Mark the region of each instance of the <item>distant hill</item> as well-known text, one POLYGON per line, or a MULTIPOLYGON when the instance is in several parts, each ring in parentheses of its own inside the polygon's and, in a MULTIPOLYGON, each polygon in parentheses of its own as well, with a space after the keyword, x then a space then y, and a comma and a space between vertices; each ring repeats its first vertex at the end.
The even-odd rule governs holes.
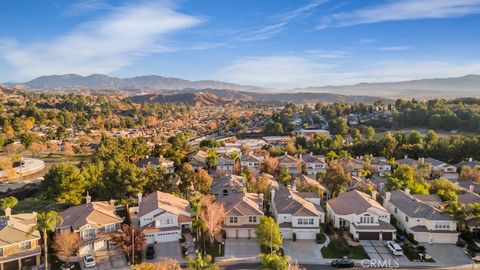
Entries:
POLYGON ((277 104, 289 102, 301 103, 310 102, 322 102, 326 103, 343 102, 351 103, 355 102, 372 103, 380 99, 385 103, 393 101, 388 99, 368 96, 350 96, 326 93, 262 93, 246 92, 231 90, 208 89, 196 90, 188 90, 176 91, 160 94, 147 94, 128 97, 132 102, 139 103, 148 102, 171 103, 184 103, 196 106, 221 105, 232 105, 236 104, 253 102, 275 103, 277 104))
POLYGON ((223 91, 226 93, 214 92, 216 96, 229 96, 244 95, 244 92, 248 92, 250 97, 255 97, 264 100, 262 94, 269 94, 268 98, 283 99, 302 99, 312 93, 322 93, 337 94, 339 98, 347 96, 379 96, 387 98, 417 98, 421 99, 436 98, 480 97, 480 75, 467 75, 462 77, 429 79, 395 82, 373 83, 361 83, 353 85, 333 86, 324 86, 289 89, 284 90, 243 85, 211 80, 194 81, 153 75, 128 78, 118 78, 105 75, 95 74, 87 76, 82 76, 74 74, 42 76, 28 82, 16 84, 4 84, 10 87, 44 91, 56 90, 71 91, 85 91, 115 90, 126 91, 133 95, 141 93, 156 94, 161 94, 167 91, 176 91, 201 90, 206 89, 223 91), (228 92, 228 90, 240 91, 240 93, 228 92), (298 94, 287 96, 294 93, 304 93, 304 96, 298 94))

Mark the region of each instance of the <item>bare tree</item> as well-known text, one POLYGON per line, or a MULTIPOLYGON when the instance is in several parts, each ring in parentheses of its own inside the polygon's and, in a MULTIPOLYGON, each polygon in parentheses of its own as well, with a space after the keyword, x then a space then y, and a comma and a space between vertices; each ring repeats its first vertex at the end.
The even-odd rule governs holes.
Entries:
POLYGON ((206 195, 201 199, 201 203, 202 207, 200 213, 200 218, 204 223, 210 237, 212 245, 214 241, 214 236, 219 234, 221 230, 221 226, 225 215, 223 204, 215 201, 214 197, 210 195, 206 195))
POLYGON ((279 162, 278 163, 278 158, 274 157, 269 156, 271 155, 266 155, 263 164, 264 168, 264 172, 269 174, 273 174, 277 171, 279 162))
POLYGON ((113 233, 111 237, 112 241, 116 243, 125 255, 129 258, 133 250, 138 251, 144 250, 146 246, 146 240, 144 235, 139 228, 134 228, 127 224, 123 224, 121 230, 117 231, 118 232, 113 233), (133 237, 131 236, 133 231, 133 237), (132 243, 133 240, 133 245, 132 243))
POLYGON ((297 263, 299 262, 295 261, 290 260, 288 264, 288 270, 305 270, 307 269, 302 267, 297 263))
POLYGON ((63 232, 57 234, 54 239, 53 246, 53 247, 57 254, 60 258, 64 258, 68 265, 71 256, 72 257, 76 255, 78 251, 79 247, 79 236, 77 233, 71 232, 63 232))

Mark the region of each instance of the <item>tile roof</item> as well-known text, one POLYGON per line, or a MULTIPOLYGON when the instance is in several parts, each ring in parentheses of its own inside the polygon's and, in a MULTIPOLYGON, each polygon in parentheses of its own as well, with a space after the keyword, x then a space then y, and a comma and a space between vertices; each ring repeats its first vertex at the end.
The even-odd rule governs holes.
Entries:
POLYGON ((340 215, 359 214, 367 212, 369 208, 376 208, 382 211, 388 212, 381 204, 372 198, 368 194, 355 190, 350 191, 342 193, 337 197, 327 201, 327 205, 329 205, 335 213, 340 215))
POLYGON ((395 207, 399 209, 407 215, 412 218, 424 218, 430 220, 454 220, 451 217, 443 213, 439 209, 432 206, 424 202, 417 199, 412 196, 401 190, 395 190, 390 193, 390 201, 395 207))
POLYGON ((289 189, 275 191, 274 200, 276 210, 278 214, 290 214, 296 216, 318 216, 325 211, 319 206, 309 201, 302 197, 299 193, 289 189))
POLYGON ((39 230, 35 229, 36 223, 36 213, 29 213, 27 214, 19 214, 8 216, 4 216, 0 217, 0 247, 9 245, 25 241, 30 240, 40 239, 40 235, 39 230))
POLYGON ((262 199, 260 195, 255 193, 236 193, 226 196, 222 197, 217 200, 222 203, 223 203, 225 211, 226 216, 248 216, 263 215, 263 208, 262 210, 263 203, 262 199))
POLYGON ((161 209, 164 211, 177 215, 184 215, 190 213, 191 209, 188 201, 184 199, 175 196, 175 195, 158 191, 146 195, 140 204, 139 209, 139 216, 142 216, 151 212, 157 209, 161 209))
POLYGON ((59 213, 63 220, 62 227, 72 227, 75 231, 87 224, 92 224, 100 227, 109 224, 120 223, 124 220, 115 214, 115 206, 105 201, 101 201, 99 202, 93 202, 71 207, 59 213))

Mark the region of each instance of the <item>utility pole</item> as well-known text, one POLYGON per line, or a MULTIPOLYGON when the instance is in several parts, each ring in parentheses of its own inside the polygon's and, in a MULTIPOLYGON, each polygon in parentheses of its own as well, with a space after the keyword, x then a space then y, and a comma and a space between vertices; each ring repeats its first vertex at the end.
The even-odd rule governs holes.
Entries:
POLYGON ((132 265, 134 265, 135 247, 134 242, 134 228, 132 228, 132 265))
POLYGON ((270 250, 272 254, 273 252, 273 228, 271 223, 270 228, 271 226, 270 231, 270 250))

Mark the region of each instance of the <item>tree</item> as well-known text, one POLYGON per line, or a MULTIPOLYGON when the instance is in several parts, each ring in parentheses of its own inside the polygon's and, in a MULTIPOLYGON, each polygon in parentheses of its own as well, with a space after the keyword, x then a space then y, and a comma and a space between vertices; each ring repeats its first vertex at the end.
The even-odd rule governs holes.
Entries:
POLYGON ((23 146, 28 150, 30 147, 36 140, 37 139, 35 135, 34 134, 25 132, 20 135, 20 141, 23 146))
POLYGON ((360 142, 362 138, 361 135, 360 130, 356 128, 352 128, 354 129, 351 129, 351 136, 354 143, 356 143, 360 142))
POLYGON ((231 153, 230 151, 230 156, 234 163, 233 168, 233 174, 235 174, 239 173, 241 165, 240 162, 240 152, 238 151, 232 151, 231 153))
POLYGON ((45 174, 44 179, 41 184, 41 191, 49 198, 54 199, 60 202, 72 204, 76 205, 81 203, 83 193, 84 193, 86 184, 84 177, 80 170, 74 165, 70 163, 59 163, 52 166, 49 171, 45 174))
POLYGON ((365 128, 364 133, 365 138, 367 141, 371 141, 375 140, 376 132, 375 134, 375 129, 373 127, 369 126, 365 128))
POLYGON ((139 193, 143 192, 143 188, 145 184, 145 179, 139 177, 139 171, 138 167, 131 163, 127 161, 117 158, 104 162, 104 168, 103 172, 102 177, 105 187, 105 196, 111 198, 123 199, 128 198, 133 198, 139 193))
POLYGON ((348 120, 342 117, 338 117, 329 121, 329 128, 332 133, 336 135, 343 135, 347 134, 348 130, 348 120))
POLYGON ((144 263, 135 267, 135 270, 182 270, 182 269, 178 261, 172 258, 163 258, 163 261, 156 263, 151 264, 149 263, 144 263))
POLYGON ((389 130, 388 132, 386 132, 382 140, 383 150, 383 154, 388 158, 392 157, 393 153, 393 152, 397 146, 397 141, 393 135, 389 130))
POLYGON ((200 169, 195 174, 193 180, 193 188, 198 191, 206 195, 209 191, 213 180, 206 170, 200 169))
POLYGON ((282 237, 279 226, 272 217, 261 216, 260 222, 257 226, 256 231, 257 240, 260 245, 270 248, 270 252, 277 251, 282 243, 282 237))
POLYGON ((198 253, 196 258, 195 259, 189 256, 186 257, 188 269, 191 270, 217 270, 219 266, 215 264, 212 257, 209 255, 205 255, 207 256, 203 257, 202 254, 198 253))
POLYGON ((145 237, 143 233, 139 228, 135 228, 127 224, 123 224, 120 230, 112 234, 111 240, 119 246, 120 249, 129 259, 133 251, 137 251, 136 252, 144 250, 146 246, 146 241, 145 237), (131 236, 133 232, 133 237, 131 236))
POLYGON ((407 142, 409 144, 423 144, 423 139, 421 133, 417 131, 411 131, 413 132, 408 135, 407 142))
POLYGON ((18 200, 14 197, 12 196, 8 196, 10 197, 7 197, 0 199, 0 203, 5 212, 9 211, 6 209, 11 209, 17 205, 18 204, 18 200))
POLYGON ((277 171, 278 167, 278 158, 270 156, 271 155, 266 155, 263 161, 263 166, 264 172, 269 174, 273 174, 277 171))
POLYGON ((343 167, 336 163, 331 163, 326 171, 325 175, 322 180, 322 182, 329 190, 332 196, 332 197, 336 197, 340 193, 345 191, 350 184, 351 180, 350 176, 343 167))
POLYGON ((48 266, 48 247, 47 245, 48 233, 51 232, 55 231, 56 227, 63 222, 62 218, 60 217, 56 211, 50 210, 52 211, 44 212, 37 214, 37 222, 36 227, 42 234, 42 236, 44 244, 43 246, 44 250, 44 255, 45 269, 49 269, 48 266))
POLYGON ((201 200, 201 205, 200 218, 203 222, 208 233, 212 244, 214 243, 214 236, 220 234, 222 227, 221 227, 225 214, 224 207, 222 203, 215 201, 214 197, 210 195, 205 195, 201 200))
POLYGON ((288 169, 286 168, 282 168, 279 173, 278 175, 278 179, 282 184, 286 185, 290 184, 289 183, 292 179, 292 175, 288 169))
POLYGON ((289 268, 289 257, 287 256, 283 256, 279 254, 273 253, 269 254, 261 254, 260 257, 261 262, 262 266, 261 268, 267 270, 288 270, 289 268))
POLYGON ((218 162, 219 157, 218 156, 215 150, 216 149, 209 149, 207 153, 206 160, 207 164, 209 168, 215 168, 218 162))
POLYGON ((61 258, 65 258, 66 260, 67 266, 71 257, 76 255, 78 251, 79 247, 79 234, 74 232, 63 232, 61 233, 57 233, 54 239, 53 245, 53 249, 55 250, 57 255, 61 258))

